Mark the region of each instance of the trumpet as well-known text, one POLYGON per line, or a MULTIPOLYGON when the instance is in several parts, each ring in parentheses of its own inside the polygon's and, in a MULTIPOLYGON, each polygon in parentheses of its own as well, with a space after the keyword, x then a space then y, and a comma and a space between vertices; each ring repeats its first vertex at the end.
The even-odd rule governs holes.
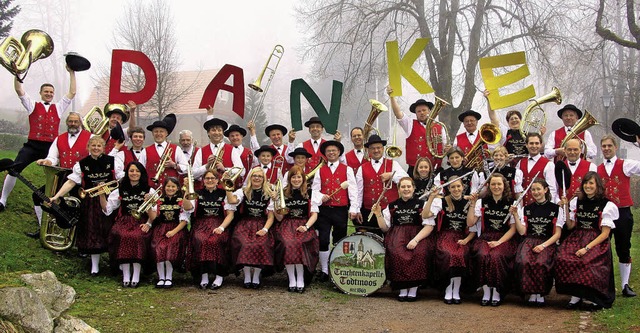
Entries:
POLYGON ((282 181, 278 180, 275 185, 275 190, 277 197, 275 201, 274 202, 274 208, 276 213, 280 215, 285 215, 289 213, 289 209, 286 206, 284 194, 283 190, 282 181))
POLYGON ((130 213, 135 219, 140 219, 143 213, 144 214, 148 209, 152 208, 155 203, 159 200, 162 195, 162 192, 161 187, 163 186, 159 186, 155 189, 155 193, 151 194, 136 210, 131 210, 130 213))
POLYGON ((184 183, 182 189, 185 193, 185 198, 188 200, 193 200, 197 198, 197 194, 195 193, 194 186, 194 181, 192 171, 191 164, 187 164, 187 175, 184 179, 184 183))
POLYGON ((209 170, 215 169, 215 166, 218 162, 223 163, 223 158, 225 147, 225 146, 224 142, 221 142, 222 147, 219 148, 217 153, 215 157, 215 159, 213 159, 206 164, 206 169, 209 170))
POLYGON ((154 183, 158 183, 164 172, 166 162, 170 160, 170 156, 172 155, 173 151, 172 147, 169 145, 170 141, 167 141, 167 148, 164 150, 159 162, 158 163, 156 167, 156 171, 155 175, 151 179, 154 183))
POLYGON ((237 179, 242 173, 245 169, 242 167, 233 167, 226 171, 225 171, 221 178, 221 181, 223 184, 225 191, 233 191, 237 188, 235 188, 235 183, 237 179))
POLYGON ((262 71, 256 80, 252 83, 248 85, 252 89, 258 92, 263 93, 260 98, 253 114, 251 120, 255 122, 258 114, 261 110, 264 103, 264 99, 269 88, 278 66, 281 59, 284 53, 284 47, 281 45, 276 45, 273 50, 266 63, 262 71), (270 73, 264 88, 262 88, 262 80, 267 70, 270 72, 270 73), (270 67, 271 62, 275 57, 275 64, 270 67))
POLYGON ((393 159, 397 158, 401 156, 403 152, 400 147, 399 148, 396 144, 396 136, 397 126, 398 122, 395 122, 394 129, 393 139, 392 144, 386 147, 385 150, 385 154, 389 157, 387 158, 393 159))
POLYGON ((79 197, 84 200, 88 196, 92 198, 102 194, 109 194, 120 186, 117 180, 112 180, 112 181, 102 184, 96 186, 88 189, 79 189, 79 197))
POLYGON ((425 137, 427 146, 430 152, 435 158, 442 159, 446 154, 444 148, 438 149, 438 144, 447 144, 442 142, 442 137, 437 131, 435 126, 440 125, 445 134, 448 142, 449 140, 449 133, 447 128, 445 124, 435 119, 441 110, 449 104, 449 103, 439 97, 435 96, 435 103, 426 121, 426 133, 425 137))

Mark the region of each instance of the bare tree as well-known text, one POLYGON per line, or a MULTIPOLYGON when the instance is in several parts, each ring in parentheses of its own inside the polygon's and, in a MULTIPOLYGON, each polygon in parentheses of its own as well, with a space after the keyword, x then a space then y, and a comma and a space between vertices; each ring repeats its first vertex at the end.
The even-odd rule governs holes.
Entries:
MULTIPOLYGON (((623 46, 640 50, 640 26, 637 21, 636 15, 635 0, 626 0, 625 3, 626 13, 627 33, 631 35, 630 37, 626 36, 620 31, 613 31, 608 27, 610 22, 619 22, 622 18, 618 15, 610 15, 609 18, 605 12, 605 0, 600 0, 596 19, 596 31, 603 39, 614 42, 623 46)), ((610 0, 607 4, 611 4, 610 0)))
POLYGON ((19 5, 12 6, 13 0, 0 0, 0 38, 7 37, 13 25, 13 21, 15 16, 19 13, 21 9, 19 5))

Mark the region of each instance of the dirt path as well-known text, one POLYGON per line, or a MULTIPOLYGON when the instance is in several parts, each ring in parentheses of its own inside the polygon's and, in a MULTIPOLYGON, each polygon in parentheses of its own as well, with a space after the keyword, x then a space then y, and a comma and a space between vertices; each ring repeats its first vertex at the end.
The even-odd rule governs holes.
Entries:
POLYGON ((478 295, 463 297, 463 305, 446 305, 434 290, 421 290, 418 301, 414 303, 401 303, 395 300, 395 295, 388 286, 366 298, 362 297, 343 295, 326 284, 314 284, 303 294, 290 293, 286 291, 286 277, 277 275, 264 281, 265 286, 258 291, 242 289, 240 278, 228 278, 221 289, 214 291, 204 291, 191 287, 181 288, 182 300, 175 306, 191 308, 186 331, 199 332, 223 331, 232 332, 422 332, 430 331, 451 332, 589 332, 590 315, 585 312, 579 313, 563 309, 568 297, 553 295, 547 298, 547 308, 527 308, 519 297, 509 296, 501 307, 480 307, 478 295))

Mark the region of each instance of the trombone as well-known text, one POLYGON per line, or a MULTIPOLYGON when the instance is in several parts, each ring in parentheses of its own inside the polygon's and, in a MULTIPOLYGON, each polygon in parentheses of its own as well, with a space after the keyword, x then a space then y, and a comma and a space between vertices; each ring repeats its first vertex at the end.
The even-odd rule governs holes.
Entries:
POLYGON ((252 83, 247 85, 252 89, 258 92, 263 93, 260 98, 253 114, 250 120, 255 122, 258 113, 262 108, 264 103, 264 99, 270 86, 272 80, 282 57, 284 52, 284 47, 278 44, 274 48, 265 65, 262 71, 256 80, 252 83), (262 80, 267 70, 269 71, 269 76, 265 85, 262 89, 262 80), (270 67, 273 58, 275 63, 270 67))
POLYGON ((88 189, 81 188, 79 191, 79 197, 84 200, 88 195, 91 199, 102 194, 106 194, 107 195, 111 193, 111 192, 119 187, 119 184, 117 180, 112 180, 112 181, 102 184, 96 186, 88 189))

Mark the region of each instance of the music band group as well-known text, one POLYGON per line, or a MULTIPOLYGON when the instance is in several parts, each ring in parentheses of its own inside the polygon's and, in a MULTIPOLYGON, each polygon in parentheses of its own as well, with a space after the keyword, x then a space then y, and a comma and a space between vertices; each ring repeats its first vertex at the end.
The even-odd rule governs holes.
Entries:
MULTIPOLYGON (((352 149, 346 152, 339 133, 325 141, 322 121, 314 116, 305 123, 312 138, 296 144, 296 132, 274 123, 264 129, 272 144, 259 146, 253 121, 245 129, 215 117, 210 107, 204 127, 211 142, 197 148, 188 129, 180 132, 179 145, 167 141, 177 122, 172 114, 146 127, 155 143, 143 148, 146 133, 130 116, 137 105, 107 104, 104 123, 96 127, 72 111, 66 116, 67 131, 58 135, 58 125, 75 94, 75 72, 67 66, 70 76, 69 92, 54 104, 54 87, 45 83, 40 90, 41 103, 33 101, 16 78, 15 89, 29 115, 29 136, 4 182, 0 210, 4 210, 17 174, 32 162, 67 169, 68 179, 50 195, 53 203, 70 193, 79 199, 80 220, 74 227, 78 251, 91 257, 91 275, 99 274, 100 253, 108 252, 110 261, 122 271, 124 287, 137 287, 145 264, 153 261, 158 277, 156 288, 171 288, 174 268, 186 264, 199 288, 219 289, 226 275, 242 270, 245 288, 260 288, 262 277, 284 269, 288 275, 290 292, 303 292, 319 266, 316 279, 328 282, 330 245, 347 236, 348 219, 360 231, 384 234, 385 271, 400 301, 415 301, 419 287, 429 285, 443 291, 445 304, 461 304, 460 292, 483 291, 481 305, 499 306, 507 293, 527 295, 529 304, 542 305, 553 284, 558 293, 572 295, 568 308, 577 308, 585 299, 591 308, 609 308, 616 297, 609 234, 615 235, 623 296, 636 296, 628 284, 631 269, 630 242, 632 227, 630 177, 640 174, 640 162, 616 158, 617 139, 607 135, 599 142, 606 161, 598 167, 589 161, 598 153, 581 110, 569 103, 556 112, 565 125, 551 133, 545 146, 539 130, 521 131, 522 115, 517 111, 507 112, 508 127, 502 125, 494 110, 489 110, 492 123, 477 127, 481 115, 471 109, 458 115, 465 128, 450 144, 446 127, 434 119, 446 102, 437 99, 435 105, 420 98, 404 113, 394 97, 390 97, 392 109, 406 135, 406 172, 395 159, 403 153, 371 131, 371 116, 364 127, 351 129, 352 149), (241 144, 246 134, 251 136, 251 149, 241 144)), ((36 206, 36 215, 42 220, 42 209, 36 206)), ((636 141, 635 131, 627 140, 636 141)))

